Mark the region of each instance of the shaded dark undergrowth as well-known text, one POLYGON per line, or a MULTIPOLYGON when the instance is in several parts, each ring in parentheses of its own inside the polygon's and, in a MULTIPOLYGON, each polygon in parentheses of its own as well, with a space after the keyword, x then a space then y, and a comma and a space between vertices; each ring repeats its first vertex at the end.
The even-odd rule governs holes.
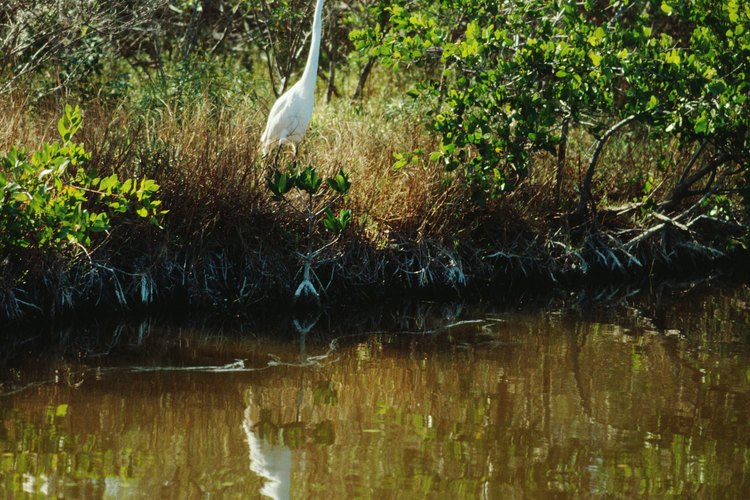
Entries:
MULTIPOLYGON (((493 217, 483 210, 480 223, 461 234, 461 239, 433 239, 419 234, 391 233, 388 243, 379 247, 353 230, 321 257, 315 267, 316 286, 323 292, 323 308, 358 305, 401 298, 450 298, 474 296, 491 297, 557 288, 574 289, 592 284, 621 283, 702 273, 721 268, 744 273, 750 262, 747 250, 725 250, 733 237, 733 228, 702 215, 686 226, 675 221, 658 222, 642 230, 618 229, 615 218, 605 222, 609 225, 586 233, 558 230, 545 238, 528 227, 519 232, 519 221, 512 223, 514 232, 496 230, 505 223, 500 211, 493 217)), ((119 228, 91 257, 70 262, 41 259, 24 277, 19 286, 4 289, 0 295, 0 311, 3 323, 34 320, 57 321, 77 315, 116 311, 134 313, 197 310, 231 313, 271 314, 290 311, 294 290, 301 280, 301 264, 286 219, 280 221, 277 213, 270 211, 245 215, 242 224, 235 220, 222 222, 218 211, 214 224, 203 238, 182 234, 168 223, 163 231, 143 227, 119 228)), ((6 262, 3 269, 6 276, 13 271, 14 262, 6 262)))
MULTIPOLYGON (((382 299, 313 311, 291 311, 278 308, 250 307, 234 310, 211 308, 160 307, 150 311, 144 309, 115 312, 99 308, 60 318, 54 323, 39 321, 7 326, 0 331, 0 372, 26 361, 38 362, 63 356, 73 363, 127 366, 129 362, 141 367, 149 364, 177 366, 205 365, 206 359, 191 359, 190 355, 215 357, 217 366, 243 357, 242 353, 233 354, 231 346, 236 342, 275 342, 294 344, 306 338, 308 346, 324 346, 334 341, 339 345, 359 341, 363 336, 382 335, 408 340, 411 335, 428 335, 436 343, 447 332, 488 313, 492 315, 508 311, 537 314, 541 311, 579 314, 595 322, 625 324, 637 331, 644 330, 669 334, 669 324, 664 323, 665 309, 684 300, 688 295, 716 298, 728 295, 741 298, 747 288, 747 268, 732 266, 716 272, 697 271, 655 280, 633 278, 627 282, 604 284, 584 284, 530 287, 529 283, 504 283, 481 289, 477 287, 465 290, 466 294, 458 300, 441 295, 415 300, 413 295, 390 295, 382 299), (195 345, 185 339, 199 340, 195 345)), ((744 309, 736 309, 736 314, 744 314, 744 309)))

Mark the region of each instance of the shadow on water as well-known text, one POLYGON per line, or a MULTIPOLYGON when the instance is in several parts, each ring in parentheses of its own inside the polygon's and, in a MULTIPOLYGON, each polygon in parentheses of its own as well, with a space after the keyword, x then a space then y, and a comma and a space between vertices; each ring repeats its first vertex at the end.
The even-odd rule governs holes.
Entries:
POLYGON ((203 497, 209 495, 282 498, 378 497, 498 498, 560 496, 652 496, 746 497, 750 490, 750 289, 743 284, 719 286, 711 282, 641 291, 622 289, 581 290, 570 296, 543 297, 520 305, 421 302, 282 320, 263 318, 193 318, 179 322, 150 318, 119 323, 97 318, 97 323, 69 325, 51 332, 5 332, 0 360, 0 495, 203 497))

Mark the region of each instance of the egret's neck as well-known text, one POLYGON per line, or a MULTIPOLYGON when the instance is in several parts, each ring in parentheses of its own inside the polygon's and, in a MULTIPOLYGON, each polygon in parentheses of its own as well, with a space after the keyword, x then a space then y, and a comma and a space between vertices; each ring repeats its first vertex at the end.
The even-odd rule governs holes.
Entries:
POLYGON ((322 32, 322 11, 324 0, 317 0, 312 27, 312 36, 309 54, 307 60, 301 80, 304 80, 304 87, 306 92, 314 93, 315 86, 317 78, 317 73, 322 32))

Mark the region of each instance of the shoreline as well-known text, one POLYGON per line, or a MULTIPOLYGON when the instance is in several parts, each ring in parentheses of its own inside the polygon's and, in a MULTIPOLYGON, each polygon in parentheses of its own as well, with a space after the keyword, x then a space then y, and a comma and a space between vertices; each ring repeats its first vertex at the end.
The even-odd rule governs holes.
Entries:
MULTIPOLYGON (((638 281, 658 281, 686 275, 707 275, 714 271, 733 269, 735 274, 750 266, 750 253, 745 250, 722 251, 693 239, 677 239, 673 231, 666 229, 657 242, 645 241, 636 253, 628 253, 620 246, 603 244, 605 233, 594 233, 576 249, 565 249, 551 241, 525 240, 499 250, 480 250, 466 243, 454 249, 433 241, 406 241, 378 250, 353 238, 344 241, 314 268, 324 310, 390 301, 423 299, 452 300, 470 297, 493 297, 549 290, 556 287, 566 290, 621 284, 638 281), (664 245, 671 238, 671 246, 664 245)), ((208 314, 241 314, 251 310, 274 314, 287 314, 294 310, 293 293, 299 282, 302 264, 295 259, 293 250, 242 252, 234 255, 224 249, 191 254, 189 249, 169 248, 165 246, 136 254, 111 253, 107 259, 79 261, 65 270, 58 266, 49 267, 28 277, 25 286, 0 290, 0 324, 46 323, 51 324, 82 314, 157 314, 161 311, 203 311, 208 314)))

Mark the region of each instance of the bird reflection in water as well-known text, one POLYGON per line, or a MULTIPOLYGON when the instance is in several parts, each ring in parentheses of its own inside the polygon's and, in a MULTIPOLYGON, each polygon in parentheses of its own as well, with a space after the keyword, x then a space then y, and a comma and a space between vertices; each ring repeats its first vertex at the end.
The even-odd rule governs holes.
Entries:
POLYGON ((290 493, 292 466, 292 451, 288 446, 284 445, 280 435, 277 443, 273 443, 266 437, 257 432, 253 423, 253 408, 251 403, 244 412, 243 428, 245 432, 249 448, 250 470, 266 480, 259 493, 276 500, 290 499, 290 493))
MULTIPOLYGON (((250 470, 266 480, 259 493, 276 500, 289 499, 290 495, 292 468, 292 449, 284 443, 283 427, 278 427, 276 439, 261 432, 261 418, 262 408, 254 404, 254 399, 252 389, 248 389, 246 393, 247 406, 244 411, 243 428, 247 439, 249 450, 250 470)), ((306 334, 310 332, 320 318, 319 313, 294 318, 292 324, 295 329, 300 336, 300 345, 299 362, 303 367, 308 360, 305 345, 306 334)), ((296 422, 300 423, 300 411, 303 401, 304 370, 301 369, 299 387, 296 400, 296 422)))

